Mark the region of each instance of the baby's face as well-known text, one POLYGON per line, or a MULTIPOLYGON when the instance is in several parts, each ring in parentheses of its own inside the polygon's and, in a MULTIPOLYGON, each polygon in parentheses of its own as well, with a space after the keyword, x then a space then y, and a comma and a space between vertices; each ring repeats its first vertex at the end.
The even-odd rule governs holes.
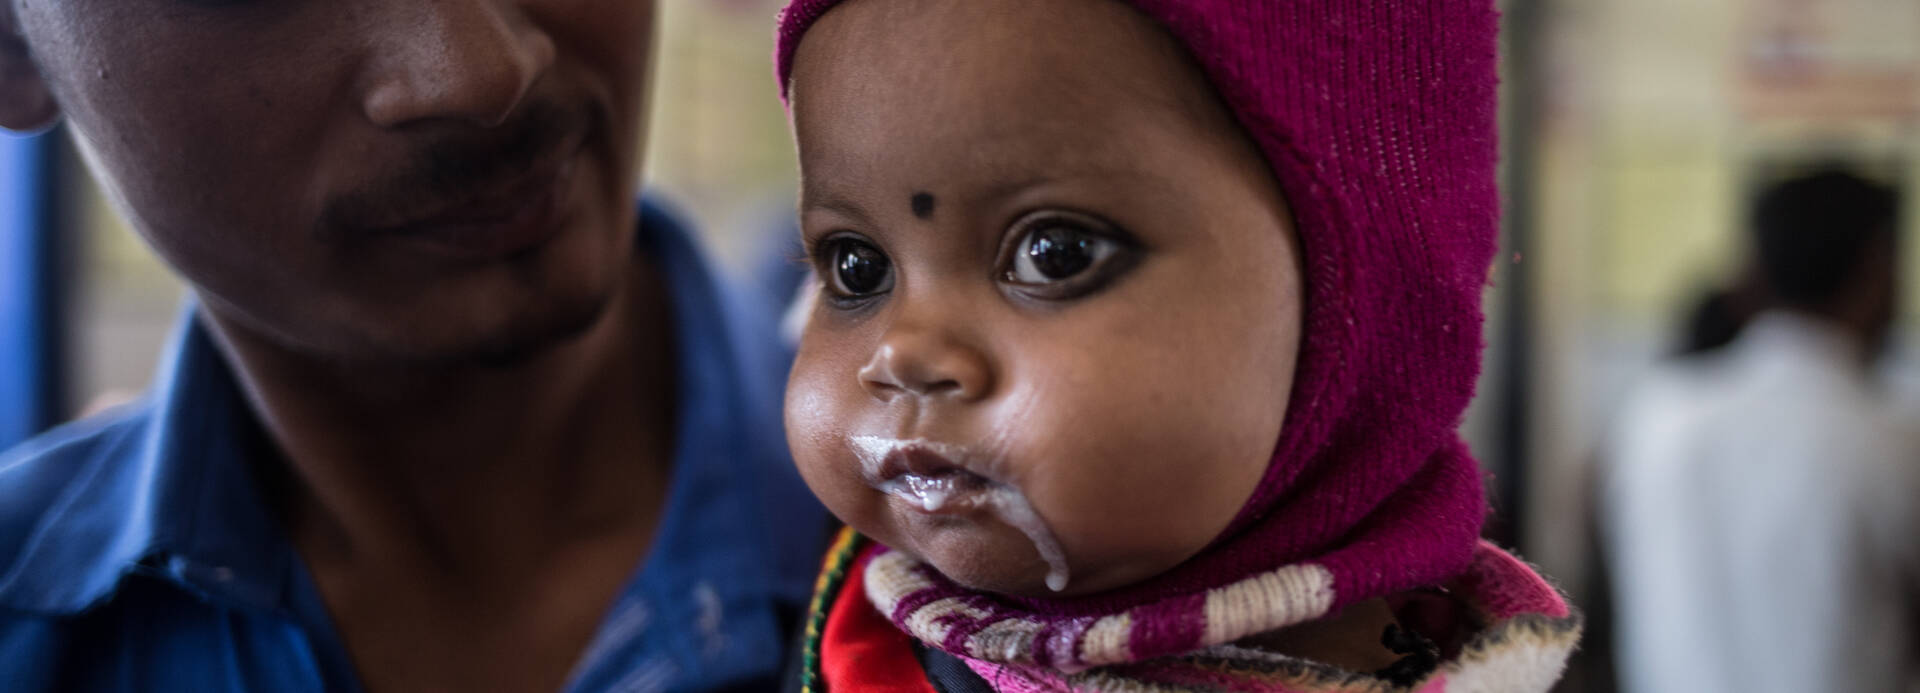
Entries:
POLYGON ((1196 554, 1224 529, 1258 484, 1282 428, 1299 339, 1302 286, 1290 215, 1264 161, 1169 35, 1127 6, 1108 0, 852 0, 829 12, 807 35, 797 53, 791 95, 803 174, 802 233, 821 281, 791 377, 786 409, 790 445, 807 483, 840 518, 878 541, 920 557, 965 586, 1016 595, 1088 594, 1151 578, 1196 554))

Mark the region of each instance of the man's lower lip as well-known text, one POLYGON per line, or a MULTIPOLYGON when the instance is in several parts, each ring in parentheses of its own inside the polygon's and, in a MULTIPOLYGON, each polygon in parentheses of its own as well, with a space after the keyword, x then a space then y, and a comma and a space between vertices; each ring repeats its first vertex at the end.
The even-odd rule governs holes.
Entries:
POLYGON ((495 219, 477 222, 454 222, 442 224, 423 224, 406 229, 395 237, 414 242, 440 254, 467 260, 490 260, 521 254, 545 244, 563 229, 570 211, 576 160, 564 164, 541 190, 511 214, 495 219))

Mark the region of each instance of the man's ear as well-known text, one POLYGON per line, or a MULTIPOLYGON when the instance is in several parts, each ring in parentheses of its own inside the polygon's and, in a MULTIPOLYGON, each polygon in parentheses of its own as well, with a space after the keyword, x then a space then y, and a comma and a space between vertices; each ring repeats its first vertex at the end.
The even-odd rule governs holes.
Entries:
POLYGON ((48 86, 31 57, 25 41, 20 34, 12 0, 0 0, 0 128, 20 132, 38 132, 51 127, 59 121, 60 110, 48 86))

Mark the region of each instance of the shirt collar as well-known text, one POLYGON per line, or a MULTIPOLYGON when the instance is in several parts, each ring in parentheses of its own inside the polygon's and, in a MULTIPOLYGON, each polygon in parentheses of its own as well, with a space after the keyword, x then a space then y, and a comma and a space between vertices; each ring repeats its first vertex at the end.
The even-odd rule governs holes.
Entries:
POLYGON ((82 459, 42 461, 78 465, 71 482, 35 524, 0 592, 9 607, 65 613, 81 611, 108 598, 129 573, 165 579, 209 599, 261 610, 278 606, 291 553, 256 487, 248 460, 259 448, 258 428, 237 387, 231 371, 197 317, 198 309, 191 301, 182 312, 157 371, 158 376, 147 396, 92 433, 103 437, 82 459))

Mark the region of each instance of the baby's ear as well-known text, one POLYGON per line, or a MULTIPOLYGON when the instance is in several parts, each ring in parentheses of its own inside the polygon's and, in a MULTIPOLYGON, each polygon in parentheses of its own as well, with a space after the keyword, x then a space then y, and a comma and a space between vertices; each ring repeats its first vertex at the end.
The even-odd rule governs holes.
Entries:
POLYGON ((61 112, 45 80, 31 57, 27 44, 21 35, 12 0, 0 0, 0 128, 25 133, 39 132, 49 128, 58 122, 61 112))

